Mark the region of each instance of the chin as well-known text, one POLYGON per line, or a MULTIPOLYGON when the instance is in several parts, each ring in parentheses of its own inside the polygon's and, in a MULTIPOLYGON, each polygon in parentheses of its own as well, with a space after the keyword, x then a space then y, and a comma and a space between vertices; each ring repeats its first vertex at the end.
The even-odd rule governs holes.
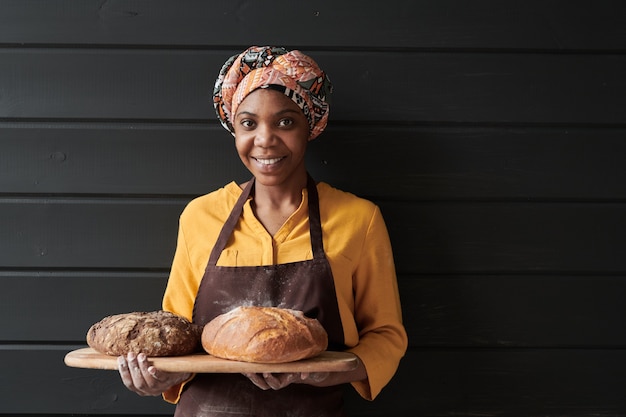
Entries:
POLYGON ((255 173, 254 175, 256 182, 265 186, 273 186, 282 184, 286 182, 285 178, 281 176, 277 176, 264 174, 255 173))

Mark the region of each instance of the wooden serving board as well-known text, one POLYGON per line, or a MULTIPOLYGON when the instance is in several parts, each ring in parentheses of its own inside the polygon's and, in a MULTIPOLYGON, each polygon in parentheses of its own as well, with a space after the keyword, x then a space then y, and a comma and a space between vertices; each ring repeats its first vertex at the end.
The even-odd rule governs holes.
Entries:
MULTIPOLYGON (((216 373, 256 373, 271 372, 275 373, 294 372, 341 372, 355 369, 357 365, 356 356, 350 353, 344 352, 325 351, 315 357, 293 362, 272 364, 252 363, 228 360, 201 353, 183 356, 165 357, 155 357, 149 358, 149 362, 160 370, 171 372, 216 373)), ((82 348, 67 353, 64 361, 67 366, 81 368, 112 370, 118 370, 117 357, 103 354, 91 348, 82 348)))

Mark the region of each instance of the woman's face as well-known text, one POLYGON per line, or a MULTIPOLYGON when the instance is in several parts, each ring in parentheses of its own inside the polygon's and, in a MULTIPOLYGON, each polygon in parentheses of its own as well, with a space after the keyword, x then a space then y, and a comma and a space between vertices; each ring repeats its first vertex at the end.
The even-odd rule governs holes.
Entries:
POLYGON ((309 126, 306 118, 298 106, 290 99, 280 92, 270 89, 257 89, 246 97, 239 106, 234 119, 235 141, 237 150, 242 161, 258 182, 264 185, 283 185, 291 183, 301 184, 306 177, 306 170, 304 158, 309 136, 309 126))

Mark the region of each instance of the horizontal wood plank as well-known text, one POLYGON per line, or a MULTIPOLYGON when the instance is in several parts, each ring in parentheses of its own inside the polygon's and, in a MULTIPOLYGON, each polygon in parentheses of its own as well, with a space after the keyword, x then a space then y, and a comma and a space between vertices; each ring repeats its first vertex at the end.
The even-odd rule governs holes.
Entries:
POLYGON ((496 275, 412 276, 400 275, 398 280, 402 302, 404 320, 411 346, 440 348, 455 347, 549 347, 626 348, 626 335, 622 330, 626 325, 626 306, 623 301, 623 296, 626 292, 626 276, 538 275, 496 275))
POLYGON ((114 371, 90 370, 67 367, 64 363, 64 356, 70 351, 83 346, 66 345, 52 346, 33 346, 29 345, 5 346, 0 345, 0 366, 3 370, 0 376, 0 389, 4 390, 2 412, 14 415, 26 413, 49 415, 62 414, 125 414, 130 416, 135 414, 172 415, 175 408, 158 397, 141 397, 125 388, 118 374, 114 371), (38 401, 24 401, 25 398, 32 398, 34 392, 38 401))
MULTIPOLYGON (((436 127, 332 126, 319 139, 310 143, 307 158, 308 167, 314 178, 371 199, 414 201, 444 199, 487 199, 626 200, 626 165, 622 162, 626 152, 625 129, 520 128, 436 127)), ((98 125, 0 124, 0 194, 94 194, 202 195, 233 180, 242 181, 250 177, 236 154, 232 137, 219 126, 167 125, 98 125)))
POLYGON ((411 350, 401 363, 397 375, 374 402, 368 403, 356 398, 354 407, 354 416, 388 416, 391 409, 394 416, 484 416, 493 417, 508 416, 587 417, 591 415, 604 416, 619 415, 623 413, 624 404, 622 387, 626 384, 626 350, 586 350, 582 349, 560 350, 545 350, 537 349, 523 350, 507 349, 421 350, 411 350))
POLYGON ((85 199, 50 199, 45 198, 0 200, 0 216, 11 221, 0 222, 0 251, 0 263, 3 267, 40 268, 169 268, 175 249, 178 219, 184 205, 182 200, 147 199, 111 200, 103 198, 85 199))
POLYGON ((80 8, 74 6, 71 0, 3 0, 0 16, 0 44, 136 45, 216 47, 225 45, 280 44, 287 42, 291 45, 305 47, 331 46, 344 48, 357 47, 382 48, 468 48, 578 50, 624 50, 626 43, 623 27, 624 5, 621 1, 597 1, 591 8, 586 4, 562 0, 549 2, 532 0, 521 3, 492 1, 470 2, 442 0, 436 2, 395 0, 365 6, 357 0, 345 0, 338 4, 331 0, 320 0, 313 4, 286 0, 275 0, 270 7, 260 2, 250 1, 225 2, 187 1, 179 4, 165 0, 111 1, 82 0, 80 8), (275 19, 277 12, 281 17, 281 24, 275 26, 264 23, 275 19), (342 31, 339 37, 333 29, 346 26, 350 29, 342 31))
MULTIPOLYGON (((626 244, 626 221, 624 203, 500 203, 496 202, 460 203, 421 202, 417 203, 379 202, 388 226, 398 269, 402 273, 437 273, 479 272, 501 273, 584 272, 617 273, 626 271, 626 259, 621 250, 626 244)), ((178 218, 186 202, 182 199, 124 199, 34 198, 22 199, 0 199, 0 217, 12 221, 0 223, 0 266, 12 268, 169 268, 175 247, 178 218)))
POLYGON ((584 273, 594 271, 606 273, 616 273, 624 270, 626 263, 621 251, 626 242, 625 204, 529 203, 434 203, 403 204, 381 203, 381 210, 387 221, 397 265, 402 273, 488 272, 492 273, 513 272, 519 273, 566 272, 584 273))
POLYGON ((70 126, 0 127, 0 133, 5 140, 0 145, 0 189, 2 193, 51 194, 107 194, 116 195, 143 194, 164 196, 171 195, 201 195, 218 188, 233 180, 242 181, 250 177, 237 155, 232 136, 219 126, 201 126, 122 125, 108 124, 91 127, 70 126))
POLYGON ((153 311, 161 308, 161 302, 167 280, 167 272, 135 272, 53 271, 19 272, 1 271, 0 277, 4 290, 0 295, 0 316, 4 317, 0 342, 20 342, 85 343, 86 332, 92 324, 109 315, 137 311, 153 311), (42 326, 42 322, 51 324, 42 326))
MULTIPOLYGON (((332 120, 404 123, 458 123, 623 124, 626 110, 626 55, 477 54, 467 53, 333 52, 320 51, 313 56, 332 78, 334 85, 332 120)), ((211 96, 213 82, 225 59, 237 51, 151 50, 141 51, 10 49, 0 51, 0 77, 3 81, 3 93, 0 97, 0 119, 34 119, 179 120, 215 120, 211 96)))
MULTIPOLYGON (((391 409, 399 417, 459 415, 512 416, 528 415, 562 416, 565 409, 571 417, 595 415, 604 416, 619 415, 623 409, 623 387, 626 383, 626 350, 565 350, 541 349, 519 350, 512 349, 454 350, 411 350, 403 360, 395 377, 374 402, 368 402, 359 398, 348 388, 347 410, 354 416, 388 416, 391 409)), ((172 415, 172 407, 157 398, 138 397, 125 389, 115 372, 69 368, 63 364, 63 357, 73 346, 59 346, 48 348, 3 346, 0 351, 0 366, 3 370, 0 380, 0 388, 5 395, 2 409, 3 413, 82 414, 133 414, 172 415), (23 402, 32 392, 38 392, 38 401, 23 402)))
MULTIPOLYGON (((623 302, 623 295, 626 291, 626 276, 544 276, 540 275, 508 276, 442 276, 430 277, 400 275, 398 279, 403 303, 404 320, 411 347, 553 347, 626 348, 626 335, 622 330, 626 324, 626 307, 623 302)), ((20 272, 3 271, 0 278, 4 290, 0 294, 0 317, 4 318, 3 330, 0 334, 0 342, 41 343, 84 343, 86 331, 93 323, 108 315, 134 311, 150 311, 159 309, 168 273, 54 271, 20 272), (61 291, 63 302, 49 295, 61 291), (41 326, 45 322, 54 325, 41 326)))

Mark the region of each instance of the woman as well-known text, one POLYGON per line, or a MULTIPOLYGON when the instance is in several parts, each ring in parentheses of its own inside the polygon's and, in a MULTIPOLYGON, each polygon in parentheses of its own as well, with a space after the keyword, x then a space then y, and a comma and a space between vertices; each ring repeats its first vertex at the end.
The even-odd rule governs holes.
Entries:
POLYGON ((300 52, 271 47, 252 47, 225 62, 215 85, 214 102, 220 123, 234 135, 237 152, 253 178, 240 186, 233 182, 220 189, 192 201, 181 214, 177 248, 163 302, 163 308, 186 317, 201 325, 239 305, 263 305, 298 309, 320 321, 329 334, 329 349, 347 351, 356 354, 358 365, 354 371, 333 373, 237 374, 210 374, 166 373, 150 365, 144 354, 119 357, 121 379, 127 387, 141 395, 163 395, 166 400, 178 404, 175 416, 342 416, 342 385, 350 382, 362 397, 372 400, 391 379, 407 347, 407 336, 402 323, 399 297, 389 237, 380 211, 373 203, 314 181, 307 173, 305 159, 306 145, 323 131, 327 123, 331 83, 314 61, 300 52))

